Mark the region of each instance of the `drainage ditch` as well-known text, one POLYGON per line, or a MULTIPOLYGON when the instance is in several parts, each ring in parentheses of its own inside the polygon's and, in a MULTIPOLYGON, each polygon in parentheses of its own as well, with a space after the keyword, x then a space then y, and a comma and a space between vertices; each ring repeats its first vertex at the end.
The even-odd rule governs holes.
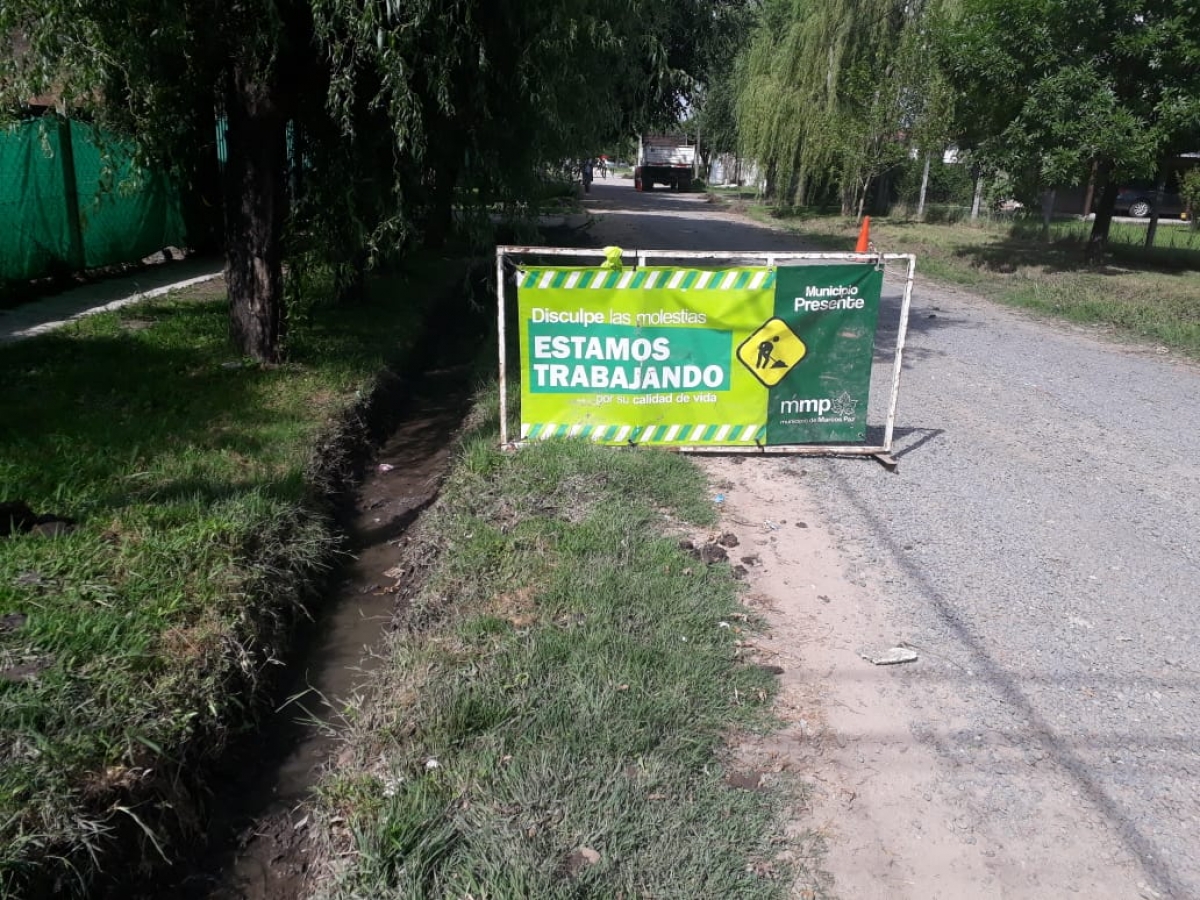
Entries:
POLYGON ((332 592, 311 625, 280 689, 278 706, 219 773, 207 814, 208 851, 200 858, 158 873, 154 881, 132 889, 127 879, 115 896, 168 900, 290 900, 305 894, 310 875, 306 802, 337 744, 336 726, 345 701, 354 697, 370 676, 392 622, 403 613, 404 598, 394 592, 396 579, 387 573, 401 561, 406 531, 435 499, 451 463, 456 435, 470 407, 481 329, 458 301, 432 316, 422 351, 414 355, 414 368, 446 359, 465 363, 426 370, 400 382, 390 394, 406 411, 368 464, 348 520, 352 556, 332 583, 332 592))

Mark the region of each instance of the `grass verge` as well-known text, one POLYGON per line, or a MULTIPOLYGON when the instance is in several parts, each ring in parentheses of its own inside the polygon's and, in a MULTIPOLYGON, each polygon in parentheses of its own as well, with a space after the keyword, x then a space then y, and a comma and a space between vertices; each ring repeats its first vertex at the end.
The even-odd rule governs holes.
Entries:
MULTIPOLYGON (((340 863, 325 892, 329 897, 480 898, 679 897, 768 898, 785 894, 788 881, 774 856, 778 799, 769 793, 735 789, 724 782, 723 747, 730 734, 770 726, 771 675, 740 662, 741 634, 749 626, 727 566, 706 567, 684 554, 666 529, 710 525, 715 521, 702 473, 683 457, 651 450, 615 450, 578 442, 545 442, 508 455, 497 451, 495 431, 483 427, 467 437, 440 499, 418 526, 415 553, 432 561, 411 612, 409 631, 394 636, 375 685, 348 725, 348 744, 322 793, 321 817, 340 863)), ((495 391, 478 416, 479 420, 496 421, 495 391)))
MULTIPOLYGON (((1178 225, 1159 227, 1156 248, 1142 247, 1146 226, 1114 222, 1108 264, 1094 268, 1084 264, 1083 252, 1091 224, 1076 220, 1054 222, 1048 240, 1042 235, 1040 222, 1026 220, 939 224, 872 217, 871 236, 876 245, 889 251, 917 253, 919 274, 970 287, 972 291, 993 300, 1078 323, 1109 326, 1118 337, 1151 341, 1200 359, 1200 273, 1200 233, 1178 225)), ((780 213, 759 204, 741 204, 751 216, 795 232, 822 249, 852 250, 858 233, 858 224, 834 215, 780 213)))
POLYGON ((227 340, 227 309, 222 295, 204 287, 83 321, 51 334, 0 348, 0 500, 22 500, 35 511, 71 518, 77 525, 65 533, 19 533, 0 541, 0 895, 81 893, 113 844, 133 838, 151 855, 170 852, 168 818, 181 829, 192 815, 183 769, 219 753, 230 728, 251 721, 255 689, 264 682, 338 549, 339 538, 324 491, 343 474, 315 465, 312 447, 335 445, 341 432, 363 427, 358 415, 375 377, 419 337, 422 314, 456 277, 443 260, 374 286, 371 302, 355 307, 311 308, 293 330, 289 363, 274 368, 251 365, 233 355, 227 340))

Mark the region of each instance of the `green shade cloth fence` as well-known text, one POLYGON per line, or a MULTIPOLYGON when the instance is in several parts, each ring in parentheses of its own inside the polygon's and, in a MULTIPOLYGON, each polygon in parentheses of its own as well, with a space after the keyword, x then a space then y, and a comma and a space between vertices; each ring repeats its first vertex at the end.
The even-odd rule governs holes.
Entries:
POLYGON ((96 267, 135 262, 164 247, 187 245, 179 189, 165 173, 136 166, 129 145, 110 135, 98 134, 89 126, 48 116, 0 128, 0 282, 17 282, 96 267))

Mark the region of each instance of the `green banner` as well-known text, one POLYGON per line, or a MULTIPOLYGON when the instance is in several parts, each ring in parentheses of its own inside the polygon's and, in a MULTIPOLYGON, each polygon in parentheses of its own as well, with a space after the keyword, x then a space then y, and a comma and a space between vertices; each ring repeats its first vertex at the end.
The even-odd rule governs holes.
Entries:
POLYGON ((0 127, 0 285, 43 277, 58 271, 131 263, 167 246, 185 246, 188 242, 179 189, 165 170, 138 167, 132 145, 77 121, 59 125, 53 116, 0 127))
POLYGON ((767 409, 767 444, 855 443, 864 441, 874 342, 884 272, 873 264, 856 264, 783 267, 779 269, 775 297, 775 316, 805 347, 803 358, 777 383, 769 386, 767 409))
POLYGON ((862 441, 865 435, 873 341, 883 274, 870 264, 701 269, 645 267, 639 269, 547 268, 521 270, 518 280, 522 390, 522 440, 577 436, 607 443, 732 446, 862 441))

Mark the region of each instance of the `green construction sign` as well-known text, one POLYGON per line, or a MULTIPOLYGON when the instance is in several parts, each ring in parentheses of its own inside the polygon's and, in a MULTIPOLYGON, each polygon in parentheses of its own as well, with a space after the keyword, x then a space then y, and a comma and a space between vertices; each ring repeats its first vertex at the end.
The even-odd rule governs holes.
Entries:
POLYGON ((872 263, 773 267, 685 268, 527 268, 518 277, 522 388, 521 439, 576 436, 613 444, 638 443, 681 446, 764 446, 860 442, 864 441, 874 341, 883 272, 872 263))

